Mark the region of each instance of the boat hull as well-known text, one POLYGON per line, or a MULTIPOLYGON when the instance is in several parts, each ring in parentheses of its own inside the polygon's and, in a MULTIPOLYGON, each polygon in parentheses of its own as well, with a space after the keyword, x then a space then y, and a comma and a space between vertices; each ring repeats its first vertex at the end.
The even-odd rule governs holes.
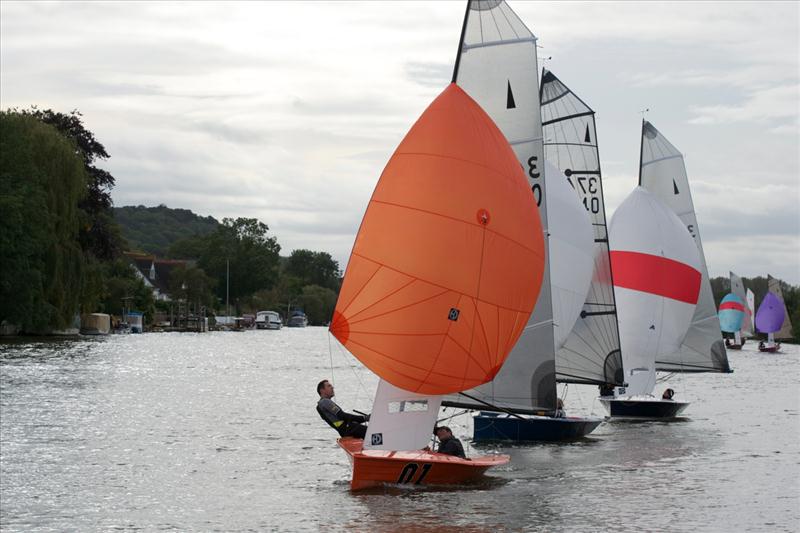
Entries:
POLYGON ((760 352, 772 353, 776 353, 780 351, 780 344, 776 344, 772 346, 762 346, 760 344, 758 348, 760 352))
POLYGON ((539 416, 529 416, 515 417, 483 413, 474 417, 474 430, 473 439, 478 442, 503 440, 508 441, 565 441, 578 439, 590 433, 602 423, 604 419, 597 417, 570 417, 558 418, 539 416))
POLYGON ((664 419, 675 418, 687 408, 690 402, 683 402, 651 398, 638 399, 636 398, 607 398, 601 397, 600 401, 609 413, 610 417, 649 419, 664 419))
POLYGON ((363 450, 363 439, 341 438, 336 441, 348 455, 353 468, 351 490, 358 490, 390 484, 426 485, 433 484, 442 485, 463 483, 480 477, 491 467, 507 464, 510 456, 504 455, 481 456, 468 459, 423 450, 405 451, 363 450))

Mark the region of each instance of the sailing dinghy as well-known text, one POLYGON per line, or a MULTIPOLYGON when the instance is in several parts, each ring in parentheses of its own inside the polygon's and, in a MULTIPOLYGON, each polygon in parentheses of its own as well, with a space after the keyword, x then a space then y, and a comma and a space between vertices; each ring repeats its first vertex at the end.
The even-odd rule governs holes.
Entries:
POLYGON ((792 338, 792 326, 790 322, 778 280, 768 275, 768 291, 762 301, 756 314, 755 324, 759 331, 768 335, 767 342, 759 342, 759 351, 773 353, 780 351, 780 343, 776 339, 792 338))
POLYGON ((605 293, 609 304, 602 312, 613 311, 613 294, 607 268, 601 274, 603 259, 596 259, 596 238, 600 233, 604 239, 605 227, 592 229, 594 220, 589 213, 601 209, 602 201, 600 190, 593 112, 554 76, 549 74, 540 96, 535 36, 504 1, 473 1, 468 4, 453 80, 481 105, 508 139, 538 204, 547 252, 542 288, 536 307, 506 363, 491 383, 445 398, 442 405, 476 411, 473 436, 475 440, 510 440, 517 441, 574 439, 586 435, 603 421, 598 417, 558 417, 556 381, 617 385, 623 383, 615 320, 608 337, 596 342, 593 320, 585 315, 589 298, 599 290, 596 285, 606 283, 605 293), (592 174, 592 198, 583 198, 571 187, 564 172, 567 168, 573 168, 582 180, 592 174), (548 111, 548 128, 558 144, 551 147, 556 164, 550 164, 543 145, 543 114, 548 111), (574 127, 581 127, 580 148, 564 149, 572 141, 571 132, 574 127), (573 328, 581 328, 591 346, 580 345, 573 328), (556 353, 562 351, 570 354, 561 360, 556 353), (590 132, 590 139, 584 139, 584 130, 590 132))
POLYGON ((687 407, 688 403, 652 396, 656 383, 656 363, 661 357, 677 352, 691 324, 699 297, 702 277, 698 249, 679 218, 653 194, 638 186, 615 211, 610 224, 611 261, 613 270, 626 386, 614 388, 613 395, 600 396, 600 400, 612 417, 663 418, 675 417, 687 407))
POLYGON ((726 348, 740 350, 743 343, 740 333, 745 316, 745 303, 737 294, 729 293, 722 300, 719 307, 719 319, 722 331, 734 334, 734 343, 731 343, 729 338, 725 339, 726 348))
MULTIPOLYGON (((734 332, 734 339, 731 343, 729 338, 725 340, 726 349, 740 350, 745 343, 746 338, 752 336, 753 319, 752 312, 747 299, 747 295, 742 278, 731 271, 729 275, 731 289, 731 293, 738 297, 742 304, 743 314, 740 329, 734 332)), ((720 316, 720 322, 722 327, 722 319, 720 316)), ((723 327, 722 331, 728 331, 723 327)))
POLYGON ((488 468, 509 462, 508 456, 494 455, 464 459, 425 450, 437 419, 441 396, 479 386, 496 376, 527 323, 541 288, 544 258, 541 223, 534 198, 507 140, 480 106, 458 86, 452 83, 436 98, 403 139, 384 170, 369 203, 351 254, 329 330, 350 353, 381 378, 365 440, 346 438, 338 440, 353 465, 352 490, 388 483, 459 483, 482 475, 488 468))

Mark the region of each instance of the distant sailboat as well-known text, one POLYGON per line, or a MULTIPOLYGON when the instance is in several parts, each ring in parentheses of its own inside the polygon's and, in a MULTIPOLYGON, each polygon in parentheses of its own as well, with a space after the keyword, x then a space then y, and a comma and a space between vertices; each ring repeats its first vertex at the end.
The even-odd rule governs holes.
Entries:
POLYGON ((776 352, 780 350, 780 343, 774 342, 778 339, 785 339, 792 338, 792 327, 784 301, 779 281, 768 275, 768 290, 756 314, 755 325, 760 332, 768 334, 767 343, 759 343, 759 350, 763 352, 776 352))
MULTIPOLYGON (((584 327, 587 296, 600 290, 593 285, 593 273, 602 260, 596 259, 595 238, 605 233, 605 227, 594 230, 588 212, 602 208, 594 127, 593 112, 551 74, 544 73, 541 101, 561 98, 560 104, 547 107, 550 132, 557 141, 549 150, 561 156, 560 163, 569 164, 573 157, 581 163, 573 167, 583 179, 592 176, 592 194, 580 197, 569 185, 562 168, 545 161, 543 145, 543 106, 540 100, 535 36, 504 1, 471 1, 465 17, 463 35, 453 79, 484 108, 508 139, 524 171, 539 207, 547 252, 542 288, 533 314, 504 366, 492 382, 461 394, 446 397, 442 405, 470 409, 480 412, 474 419, 474 439, 479 440, 557 440, 580 437, 592 430, 603 420, 597 417, 559 417, 556 383, 561 377, 572 382, 603 384, 621 384, 622 373, 617 371, 621 364, 615 323, 608 339, 586 337, 592 347, 579 347, 573 327, 584 327), (578 125, 563 110, 579 108, 584 112, 580 119, 582 148, 565 149, 569 131, 578 125), (556 352, 562 348, 566 351, 582 350, 582 354, 559 359, 556 352), (592 138, 584 141, 584 127, 592 138), (586 198, 588 209, 580 202, 586 198)), ((599 273, 597 283, 608 282, 605 293, 614 308, 608 276, 599 273)))
POLYGON ((734 343, 731 343, 729 338, 726 338, 726 348, 731 349, 741 349, 743 342, 740 333, 745 316, 745 304, 744 300, 734 293, 729 293, 721 301, 718 314, 722 332, 734 334, 734 343))
POLYGON ((354 244, 329 330, 347 350, 381 378, 365 440, 348 438, 338 439, 353 464, 351 488, 358 489, 384 483, 456 483, 481 475, 487 468, 508 462, 508 456, 495 455, 465 459, 423 450, 430 440, 442 395, 480 386, 497 375, 528 320, 540 291, 544 260, 541 223, 533 197, 508 141, 477 103, 453 83, 437 97, 403 139, 384 170, 372 196, 354 244))

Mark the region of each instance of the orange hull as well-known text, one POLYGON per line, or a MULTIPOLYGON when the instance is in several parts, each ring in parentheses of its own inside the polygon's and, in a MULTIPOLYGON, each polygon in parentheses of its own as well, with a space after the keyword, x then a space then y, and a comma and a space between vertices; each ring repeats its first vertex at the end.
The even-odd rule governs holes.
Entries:
POLYGON ((479 477, 489 468, 509 463, 509 456, 504 455, 481 456, 468 459, 423 450, 407 451, 363 450, 363 439, 341 438, 336 441, 347 453, 353 467, 351 490, 357 490, 378 486, 386 483, 419 485, 424 484, 456 484, 479 477))

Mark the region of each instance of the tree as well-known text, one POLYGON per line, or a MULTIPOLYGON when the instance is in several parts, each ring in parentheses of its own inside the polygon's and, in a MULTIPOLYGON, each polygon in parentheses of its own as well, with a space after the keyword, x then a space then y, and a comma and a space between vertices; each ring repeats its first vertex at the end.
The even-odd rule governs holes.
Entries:
POLYGON ((199 312, 200 307, 214 307, 216 300, 214 293, 214 289, 217 281, 208 276, 202 269, 191 266, 177 266, 171 271, 169 281, 170 293, 173 299, 181 299, 195 306, 196 310, 199 312))
POLYGON ((26 331, 67 327, 79 309, 86 280, 85 258, 78 241, 82 220, 77 204, 86 196, 87 174, 74 142, 64 137, 54 128, 31 116, 13 111, 0 112, 0 240, 0 319, 19 325, 26 331))
POLYGON ((286 263, 284 272, 301 280, 303 285, 316 285, 338 291, 340 279, 340 274, 338 262, 333 259, 330 254, 323 252, 316 252, 304 249, 299 249, 293 251, 286 263))
POLYGON ((77 109, 67 114, 56 112, 50 109, 42 110, 33 107, 29 110, 22 110, 20 114, 33 117, 38 120, 54 127, 65 137, 73 142, 75 153, 82 159, 87 179, 85 183, 85 194, 77 206, 85 213, 86 223, 80 227, 79 238, 82 248, 101 260, 109 260, 118 256, 124 246, 119 229, 114 222, 111 210, 113 203, 109 192, 115 186, 115 179, 108 171, 95 167, 95 161, 108 159, 109 155, 102 144, 96 139, 93 133, 84 127, 81 114, 77 109))
POLYGON ((144 313, 146 322, 153 320, 155 313, 155 302, 152 291, 135 272, 133 267, 123 259, 114 260, 103 264, 103 284, 104 290, 101 304, 101 308, 104 312, 117 315, 122 315, 124 306, 129 310, 135 310, 144 313))
POLYGON ((330 289, 316 285, 308 285, 303 287, 300 299, 302 303, 304 311, 311 325, 324 325, 330 321, 334 310, 337 298, 337 293, 330 289))

